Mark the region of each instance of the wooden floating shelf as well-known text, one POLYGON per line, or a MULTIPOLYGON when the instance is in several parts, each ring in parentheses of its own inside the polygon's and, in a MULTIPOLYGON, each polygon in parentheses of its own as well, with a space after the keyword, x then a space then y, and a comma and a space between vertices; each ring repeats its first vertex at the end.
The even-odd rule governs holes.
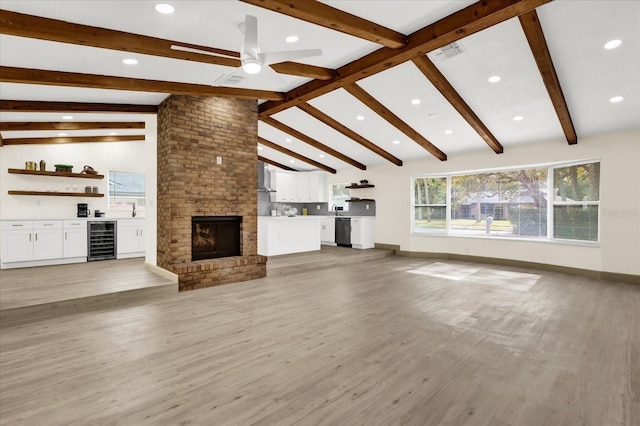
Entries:
POLYGON ((354 189, 369 188, 373 188, 376 186, 372 184, 363 184, 361 185, 353 185, 347 186, 344 188, 350 189, 354 189))
POLYGON ((7 173, 14 174, 19 174, 36 175, 43 176, 66 177, 74 178, 95 179, 103 179, 105 175, 97 174, 74 173, 68 172, 59 172, 49 171, 33 170, 19 169, 9 168, 7 173))
POLYGON ((347 199, 346 202, 375 202, 375 200, 373 199, 347 199))
POLYGON ((85 197, 100 198, 104 197, 104 194, 99 193, 61 192, 35 191, 9 190, 8 193, 10 195, 24 195, 47 196, 55 196, 78 197, 85 197))

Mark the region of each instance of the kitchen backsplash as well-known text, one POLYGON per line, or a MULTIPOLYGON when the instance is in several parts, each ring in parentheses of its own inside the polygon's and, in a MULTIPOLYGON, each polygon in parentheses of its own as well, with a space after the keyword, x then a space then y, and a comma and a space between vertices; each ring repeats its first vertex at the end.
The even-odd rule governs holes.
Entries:
MULTIPOLYGON (((308 211, 308 215, 318 215, 322 216, 333 215, 334 211, 329 208, 329 203, 279 203, 270 201, 270 193, 264 192, 258 192, 258 216, 270 216, 273 209, 280 212, 282 216, 287 207, 297 209, 297 214, 301 216, 305 207, 308 211)), ((359 216, 375 216, 375 202, 368 202, 364 203, 351 203, 349 212, 345 212, 344 215, 359 216), (367 210, 367 204, 369 207, 367 210)))

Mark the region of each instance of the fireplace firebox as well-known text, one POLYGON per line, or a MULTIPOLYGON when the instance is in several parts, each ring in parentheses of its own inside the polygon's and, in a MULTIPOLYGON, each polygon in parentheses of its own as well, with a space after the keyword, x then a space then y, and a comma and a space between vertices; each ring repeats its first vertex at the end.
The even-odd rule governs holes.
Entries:
POLYGON ((192 218, 192 261, 235 256, 241 256, 241 232, 242 216, 196 216, 192 218))

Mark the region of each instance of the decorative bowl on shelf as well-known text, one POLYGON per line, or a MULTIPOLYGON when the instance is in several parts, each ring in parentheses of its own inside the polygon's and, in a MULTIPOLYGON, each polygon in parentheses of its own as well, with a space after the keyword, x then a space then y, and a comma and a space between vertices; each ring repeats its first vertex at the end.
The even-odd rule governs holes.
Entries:
POLYGON ((369 181, 365 179, 366 180, 360 180, 360 184, 363 185, 365 185, 369 183, 369 181))
POLYGON ((56 173, 57 172, 62 172, 71 173, 73 168, 73 166, 72 165, 56 164, 54 165, 56 173))

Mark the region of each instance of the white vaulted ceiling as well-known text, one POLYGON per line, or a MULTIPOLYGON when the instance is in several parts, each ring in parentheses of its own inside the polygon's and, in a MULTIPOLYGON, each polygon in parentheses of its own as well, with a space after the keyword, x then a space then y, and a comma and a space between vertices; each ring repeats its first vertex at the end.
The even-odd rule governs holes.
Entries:
MULTIPOLYGON (((640 1, 604 1, 554 0, 536 9, 553 64, 578 138, 605 132, 640 128, 640 1), (606 50, 604 44, 613 39, 623 40, 619 48, 606 50), (612 96, 624 96, 623 102, 609 103, 612 96)), ((335 70, 380 49, 382 45, 239 1, 167 1, 177 9, 170 16, 156 13, 153 1, 0 1, 0 9, 80 24, 173 40, 197 45, 239 51, 244 37, 238 27, 248 13, 258 18, 258 39, 262 51, 321 48, 323 55, 296 61, 335 70), (291 44, 284 41, 288 35, 298 35, 299 42, 291 44)), ((434 50, 426 55, 507 152, 513 145, 554 140, 563 145, 568 142, 518 18, 513 18, 459 40, 465 51, 448 59, 434 50), (497 83, 488 83, 488 78, 497 74, 502 79, 497 83), (513 121, 514 116, 523 116, 523 121, 513 121)), ((211 85, 218 77, 230 71, 229 67, 10 35, 0 34, 0 66, 211 85), (132 57, 140 61, 135 67, 122 64, 122 59, 132 57)), ((450 158, 464 151, 492 149, 411 60, 358 80, 356 84, 450 158)), ((309 104, 403 162, 434 156, 343 88, 308 99, 309 104)), ((321 2, 408 36, 475 3, 471 1, 334 0, 321 2)), ((7 82, 0 74, 0 100, 111 103, 157 105, 171 92, 157 93, 7 82)), ((294 106, 270 116, 282 123, 368 167, 389 161, 294 106)), ((336 170, 355 167, 261 121, 258 136, 336 170)), ((287 93, 309 82, 310 78, 281 74, 283 81, 272 80, 262 73, 232 87, 287 93)), ((1 111, 0 122, 60 121, 60 114, 1 111)), ((258 155, 302 171, 316 168, 271 148, 263 147, 258 155)), ((140 121, 135 115, 74 114, 79 121, 140 121)), ((55 136, 56 131, 2 132, 2 138, 55 136)))

